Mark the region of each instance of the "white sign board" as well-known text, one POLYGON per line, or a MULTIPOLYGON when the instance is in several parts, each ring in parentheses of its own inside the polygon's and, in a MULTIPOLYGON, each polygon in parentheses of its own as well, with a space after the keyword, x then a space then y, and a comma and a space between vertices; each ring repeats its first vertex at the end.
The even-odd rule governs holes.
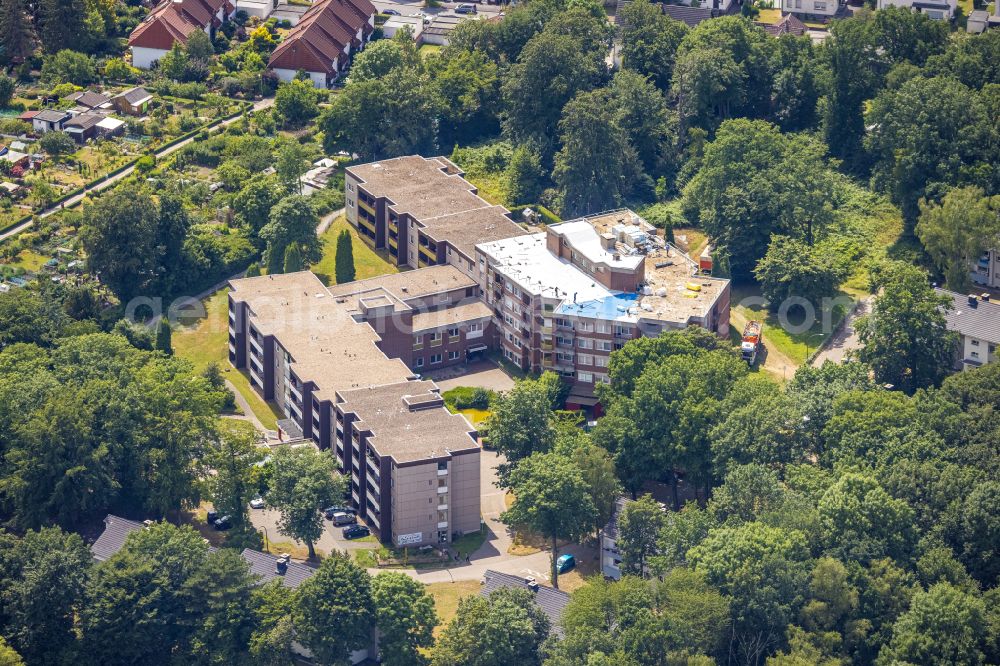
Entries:
POLYGON ((397 536, 397 545, 402 546, 419 543, 423 540, 421 531, 417 533, 403 534, 397 536))

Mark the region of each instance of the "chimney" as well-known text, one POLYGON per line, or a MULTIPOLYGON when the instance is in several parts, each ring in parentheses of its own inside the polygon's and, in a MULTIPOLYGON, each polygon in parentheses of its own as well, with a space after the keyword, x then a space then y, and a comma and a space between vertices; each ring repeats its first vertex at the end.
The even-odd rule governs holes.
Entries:
POLYGON ((524 580, 526 586, 533 592, 537 592, 539 588, 539 585, 533 577, 529 577, 524 580))
POLYGON ((984 302, 990 302, 991 297, 991 293, 985 292, 980 295, 980 300, 984 302))
POLYGON ((149 519, 148 519, 143 521, 143 524, 146 529, 150 528, 154 523, 155 522, 149 519))
POLYGON ((978 299, 976 294, 968 294, 968 305, 974 308, 977 307, 978 299))
POLYGON ((283 575, 287 572, 287 567, 290 557, 288 554, 281 554, 277 559, 275 563, 275 573, 279 575, 283 575))

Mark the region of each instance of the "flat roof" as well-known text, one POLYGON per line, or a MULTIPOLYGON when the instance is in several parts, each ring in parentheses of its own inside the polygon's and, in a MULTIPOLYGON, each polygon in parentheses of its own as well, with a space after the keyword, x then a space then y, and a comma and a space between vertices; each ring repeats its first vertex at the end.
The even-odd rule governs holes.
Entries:
POLYGON ((363 389, 337 392, 342 410, 357 414, 359 421, 354 424, 355 429, 372 431, 369 442, 379 455, 393 458, 398 465, 424 460, 449 457, 451 453, 479 448, 471 433, 476 431, 461 414, 452 414, 446 409, 434 381, 422 380, 378 386, 363 389))
POLYGON ((609 251, 604 245, 601 234, 612 234, 611 227, 606 231, 598 231, 592 223, 584 219, 549 226, 549 230, 553 233, 564 237, 571 247, 592 263, 606 265, 612 268, 618 268, 626 270, 635 270, 642 262, 642 255, 628 255, 609 251))
POLYGON ((402 300, 421 298, 462 288, 477 287, 477 282, 452 265, 436 265, 419 269, 384 275, 364 280, 331 286, 328 291, 334 296, 356 295, 376 289, 383 289, 402 300))
POLYGON ((528 234, 525 230, 507 216, 508 210, 501 206, 491 206, 484 208, 480 208, 448 214, 419 221, 423 226, 421 231, 438 242, 447 242, 472 261, 475 257, 475 246, 480 243, 489 242, 528 234))
POLYGON ((493 317, 493 311, 488 305, 478 300, 443 309, 415 314, 412 319, 412 330, 416 332, 424 330, 431 330, 454 325, 459 323, 493 317))
POLYGON ((361 181, 367 191, 374 197, 385 197, 392 202, 391 207, 398 213, 406 213, 419 220, 480 208, 486 208, 492 206, 474 192, 476 188, 463 178, 461 170, 445 157, 425 157, 413 155, 348 167, 345 171, 361 181))
POLYGON ((254 317, 253 324, 260 333, 273 336, 292 358, 291 368, 300 380, 313 382, 320 390, 321 399, 330 399, 331 391, 404 381, 413 374, 400 359, 390 359, 375 345, 382 338, 366 323, 355 321, 345 304, 337 302, 313 273, 302 272, 237 279, 230 282, 234 301, 246 303, 254 317))
POLYGON ((490 258, 494 266, 526 292, 533 295, 580 302, 611 297, 612 292, 569 262, 554 255, 546 247, 546 232, 541 232, 477 245, 478 249, 490 258))

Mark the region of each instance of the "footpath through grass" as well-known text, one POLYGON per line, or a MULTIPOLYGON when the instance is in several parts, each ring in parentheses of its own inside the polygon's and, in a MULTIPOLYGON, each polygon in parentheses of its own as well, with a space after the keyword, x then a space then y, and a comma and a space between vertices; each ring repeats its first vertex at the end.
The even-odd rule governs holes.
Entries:
POLYGON ((311 270, 328 286, 336 283, 335 276, 335 262, 337 238, 341 231, 348 230, 351 235, 356 277, 357 281, 391 273, 395 273, 400 270, 390 261, 388 256, 374 250, 362 240, 352 226, 346 222, 346 218, 342 216, 334 220, 328 229, 320 237, 323 248, 323 255, 319 262, 312 266, 311 270))

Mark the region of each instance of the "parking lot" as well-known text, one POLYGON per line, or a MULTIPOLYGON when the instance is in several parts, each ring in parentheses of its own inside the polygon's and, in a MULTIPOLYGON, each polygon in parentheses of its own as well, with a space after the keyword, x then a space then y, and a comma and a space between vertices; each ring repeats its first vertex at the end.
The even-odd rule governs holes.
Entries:
MULTIPOLYGON (((328 554, 335 550, 346 551, 356 550, 375 547, 371 540, 346 540, 342 535, 343 526, 334 526, 332 521, 324 519, 324 528, 322 537, 316 542, 315 548, 328 554)), ((266 536, 269 543, 279 543, 293 540, 283 535, 278 531, 279 512, 275 510, 262 509, 256 510, 251 508, 250 514, 251 521, 256 529, 266 536)))
MULTIPOLYGON (((423 7, 423 0, 374 0, 374 4, 380 13, 384 13, 388 10, 396 10, 403 16, 416 16, 422 14, 432 17, 438 15, 455 15, 455 8, 462 3, 454 2, 442 2, 440 7, 423 7)), ((493 16, 505 10, 505 5, 483 3, 476 3, 477 13, 488 17, 493 16)))

